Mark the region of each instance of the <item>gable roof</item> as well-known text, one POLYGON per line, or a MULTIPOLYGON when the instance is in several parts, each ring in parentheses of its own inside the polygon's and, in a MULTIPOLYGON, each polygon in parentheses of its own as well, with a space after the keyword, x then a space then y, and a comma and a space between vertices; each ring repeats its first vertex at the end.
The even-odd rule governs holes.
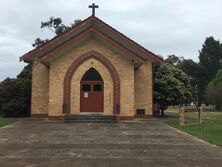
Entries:
POLYGON ((127 37, 101 20, 95 16, 91 16, 77 24, 73 27, 58 35, 53 38, 44 44, 36 48, 20 57, 20 61, 30 62, 34 60, 35 59, 45 59, 54 55, 55 52, 80 39, 84 35, 88 33, 95 33, 100 36, 104 38, 109 42, 118 47, 129 55, 141 62, 148 60, 159 63, 163 63, 163 59, 160 57, 151 52, 132 40, 127 37))

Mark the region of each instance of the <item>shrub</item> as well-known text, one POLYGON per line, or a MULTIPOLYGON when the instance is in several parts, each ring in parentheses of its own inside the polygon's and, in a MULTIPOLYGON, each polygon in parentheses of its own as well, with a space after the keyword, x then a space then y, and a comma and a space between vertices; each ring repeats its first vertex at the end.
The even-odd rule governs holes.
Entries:
POLYGON ((206 94, 207 100, 210 104, 216 105, 216 109, 222 109, 222 68, 220 71, 219 69, 215 77, 208 85, 206 90, 206 94))
POLYGON ((31 82, 29 79, 25 79, 21 78, 13 79, 8 78, 6 79, 0 83, 0 116, 3 117, 20 117, 29 116, 30 114, 30 107, 31 87, 31 82))

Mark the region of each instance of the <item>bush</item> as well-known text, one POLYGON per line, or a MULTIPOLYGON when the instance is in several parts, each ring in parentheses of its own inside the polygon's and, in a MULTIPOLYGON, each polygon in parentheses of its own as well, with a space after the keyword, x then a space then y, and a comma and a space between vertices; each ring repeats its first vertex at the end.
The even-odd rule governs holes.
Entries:
POLYGON ((161 115, 164 115, 164 111, 168 106, 173 105, 178 105, 185 104, 189 103, 192 99, 192 91, 189 79, 186 73, 185 73, 181 70, 171 65, 167 64, 162 64, 157 70, 154 74, 154 97, 156 101, 160 104, 161 115))
POLYGON ((0 116, 3 117, 22 117, 29 116, 30 114, 30 107, 31 87, 31 82, 29 79, 25 79, 21 78, 13 79, 8 78, 6 79, 0 83, 0 116))
POLYGON ((218 110, 222 109, 222 68, 220 71, 219 69, 214 79, 209 83, 207 87, 206 92, 207 101, 211 104, 216 105, 216 109, 218 110))

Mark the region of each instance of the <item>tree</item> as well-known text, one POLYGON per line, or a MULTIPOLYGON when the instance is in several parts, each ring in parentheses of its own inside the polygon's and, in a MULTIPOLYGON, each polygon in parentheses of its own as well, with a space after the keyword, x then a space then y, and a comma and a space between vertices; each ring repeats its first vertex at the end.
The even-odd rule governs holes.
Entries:
POLYGON ((206 71, 205 70, 199 63, 197 63, 190 59, 183 59, 179 65, 178 64, 178 68, 179 68, 187 74, 190 80, 190 82, 192 86, 192 92, 194 101, 196 105, 196 106, 200 106, 201 104, 204 100, 204 91, 206 83, 205 79, 204 81, 206 71))
POLYGON ((3 117, 20 117, 29 116, 30 114, 30 103, 31 91, 31 87, 30 80, 21 78, 13 79, 8 78, 6 79, 0 83, 0 116, 3 117))
POLYGON ((32 76, 32 63, 28 63, 28 65, 26 65, 20 73, 20 74, 17 75, 17 79, 18 78, 28 79, 31 80, 32 76))
POLYGON ((217 73, 215 77, 208 85, 206 90, 206 94, 207 100, 210 104, 216 105, 216 109, 218 109, 218 110, 222 108, 222 69, 220 69, 217 73))
POLYGON ((3 117, 20 117, 29 116, 30 114, 30 108, 31 88, 31 80, 32 64, 28 64, 28 65, 24 67, 22 71, 18 74, 16 79, 12 79, 8 78, 1 82, 0 83, 0 116, 3 117))
POLYGON ((61 33, 70 28, 74 26, 78 23, 82 21, 79 19, 73 20, 75 21, 71 24, 70 25, 70 26, 65 25, 62 23, 62 19, 61 18, 57 18, 51 17, 50 16, 49 21, 43 22, 41 22, 41 28, 45 28, 46 27, 48 28, 57 35, 61 34, 61 33))
POLYGON ((191 86, 189 80, 188 76, 181 70, 172 66, 173 65, 167 64, 162 64, 157 70, 154 75, 154 96, 155 100, 157 100, 160 105, 161 113, 161 115, 164 115, 164 111, 168 106, 173 105, 179 105, 186 104, 192 100, 191 86))
POLYGON ((212 37, 207 37, 205 41, 201 50, 200 52, 199 50, 199 56, 200 64, 205 70, 206 71, 204 80, 202 81, 205 82, 205 86, 213 79, 218 70, 222 68, 222 48, 220 42, 216 40, 212 37))
POLYGON ((49 41, 49 39, 46 39, 44 40, 40 38, 36 38, 34 43, 31 45, 34 47, 38 47, 49 41))
MULTIPOLYGON (((62 23, 62 19, 58 17, 59 18, 50 17, 48 21, 42 22, 41 23, 41 27, 40 27, 41 29, 46 28, 47 28, 57 35, 58 35, 65 31, 74 26, 80 22, 82 21, 79 19, 74 20, 74 22, 69 26, 65 25, 62 23)), ((49 41, 49 39, 45 38, 47 39, 36 38, 34 43, 31 45, 34 47, 38 47, 45 43, 49 41)))
POLYGON ((179 57, 175 55, 170 55, 167 57, 168 58, 164 60, 166 63, 176 66, 180 64, 182 60, 183 62, 184 58, 183 57, 179 57))

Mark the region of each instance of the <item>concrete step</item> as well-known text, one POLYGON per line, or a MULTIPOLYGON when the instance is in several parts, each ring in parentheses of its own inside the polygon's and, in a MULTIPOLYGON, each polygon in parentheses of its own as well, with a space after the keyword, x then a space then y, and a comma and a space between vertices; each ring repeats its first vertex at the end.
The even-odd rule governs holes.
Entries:
POLYGON ((68 123, 72 122, 76 122, 80 123, 78 122, 87 123, 116 123, 116 116, 102 115, 67 115, 64 117, 64 121, 68 123))

